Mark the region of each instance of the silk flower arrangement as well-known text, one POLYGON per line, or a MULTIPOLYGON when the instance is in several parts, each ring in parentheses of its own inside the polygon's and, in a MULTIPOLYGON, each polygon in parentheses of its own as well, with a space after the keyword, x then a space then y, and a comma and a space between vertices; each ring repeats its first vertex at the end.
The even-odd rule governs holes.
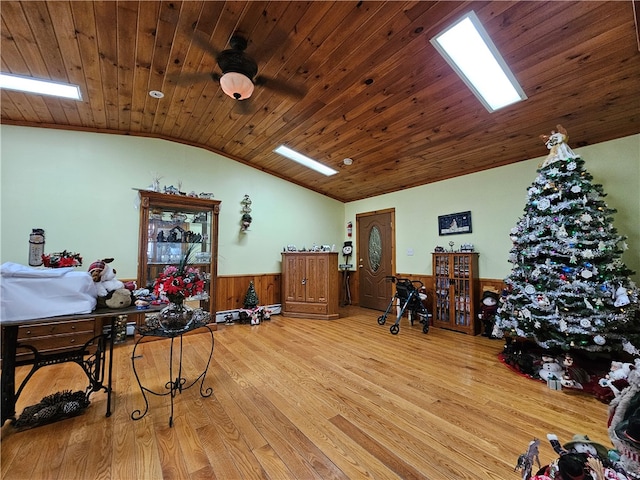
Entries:
POLYGON ((186 253, 178 265, 168 265, 155 280, 154 285, 154 293, 159 297, 166 297, 169 302, 181 305, 186 298, 192 297, 203 293, 205 289, 205 281, 203 276, 198 268, 191 266, 189 261, 193 250, 193 245, 186 253))

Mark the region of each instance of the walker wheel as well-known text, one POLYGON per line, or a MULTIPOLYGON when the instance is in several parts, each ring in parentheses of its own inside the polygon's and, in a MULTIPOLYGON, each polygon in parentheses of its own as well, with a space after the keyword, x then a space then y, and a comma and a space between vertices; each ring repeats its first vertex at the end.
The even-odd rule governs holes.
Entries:
POLYGON ((377 318, 379 319, 377 321, 379 325, 384 325, 386 321, 386 316, 382 315, 381 316, 377 318))
POLYGON ((398 334, 399 330, 399 326, 396 324, 395 324, 391 326, 390 329, 391 334, 395 335, 398 334))
POLYGON ((429 326, 426 322, 423 326, 423 333, 426 334, 427 334, 429 330, 429 326))

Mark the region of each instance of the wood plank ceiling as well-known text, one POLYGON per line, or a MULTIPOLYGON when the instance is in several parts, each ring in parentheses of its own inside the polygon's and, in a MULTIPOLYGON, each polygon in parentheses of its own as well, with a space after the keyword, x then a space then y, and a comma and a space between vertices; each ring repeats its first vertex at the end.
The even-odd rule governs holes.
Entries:
POLYGON ((44 96, 2 90, 1 122, 9 124, 158 137, 205 148, 341 201, 352 201, 513 163, 547 154, 539 138, 560 123, 568 130, 572 148, 640 133, 640 61, 633 1, 514 2, 390 1, 384 2, 184 1, 51 1, 1 1, 1 71, 80 85, 83 101, 62 100, 44 96), (434 35, 473 8, 528 96, 527 100, 490 114, 429 43, 434 35), (234 32, 241 32, 250 41, 246 52, 258 62, 259 74, 306 89, 303 99, 288 96, 260 85, 249 100, 251 111, 239 113, 237 102, 223 94, 218 82, 204 74, 220 71, 209 50, 224 50, 234 32), (282 142, 340 171, 328 178, 295 164, 271 152, 282 142), (164 92, 162 100, 149 97, 150 89, 164 92), (354 160, 351 166, 342 165, 346 156, 354 160))

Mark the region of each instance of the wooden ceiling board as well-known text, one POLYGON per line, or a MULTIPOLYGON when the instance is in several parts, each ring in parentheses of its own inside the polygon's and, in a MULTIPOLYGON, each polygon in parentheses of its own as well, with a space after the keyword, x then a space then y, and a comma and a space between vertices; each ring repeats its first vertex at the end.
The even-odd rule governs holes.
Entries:
POLYGON ((0 5, 2 46, 1 71, 79 84, 84 98, 79 102, 2 90, 1 123, 155 137, 204 148, 344 202, 463 175, 544 155, 547 150, 537 137, 561 123, 568 129, 573 148, 640 133, 640 55, 633 2, 441 1, 340 1, 332 2, 266 1, 164 1, 37 2, 4 0, 0 5), (529 98, 490 114, 430 44, 431 37, 473 8, 529 98), (213 53, 229 47, 229 39, 236 30, 248 38, 247 53, 258 62, 259 73, 307 89, 304 98, 291 98, 265 86, 257 86, 244 115, 208 74, 219 71, 213 53), (326 178, 280 157, 272 150, 283 142, 337 169, 339 174, 326 178), (163 100, 149 97, 149 89, 165 93, 163 100), (347 155, 355 160, 351 167, 341 165, 347 155))

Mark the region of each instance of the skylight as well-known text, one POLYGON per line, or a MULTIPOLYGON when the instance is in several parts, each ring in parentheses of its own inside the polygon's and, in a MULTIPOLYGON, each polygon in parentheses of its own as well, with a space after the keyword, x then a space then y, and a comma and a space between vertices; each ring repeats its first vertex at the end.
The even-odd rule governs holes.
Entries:
POLYGON ((82 100, 80 89, 77 85, 67 84, 43 80, 39 80, 34 78, 8 74, 4 73, 0 73, 0 88, 5 89, 14 90, 31 93, 50 95, 78 100, 82 100))
POLYGON ((475 13, 471 11, 451 26, 430 40, 433 45, 490 112, 494 111, 527 98, 524 92, 495 46, 475 13))
POLYGON ((312 169, 327 176, 331 176, 339 172, 323 164, 289 148, 283 145, 281 145, 273 151, 292 160, 302 165, 312 169))

